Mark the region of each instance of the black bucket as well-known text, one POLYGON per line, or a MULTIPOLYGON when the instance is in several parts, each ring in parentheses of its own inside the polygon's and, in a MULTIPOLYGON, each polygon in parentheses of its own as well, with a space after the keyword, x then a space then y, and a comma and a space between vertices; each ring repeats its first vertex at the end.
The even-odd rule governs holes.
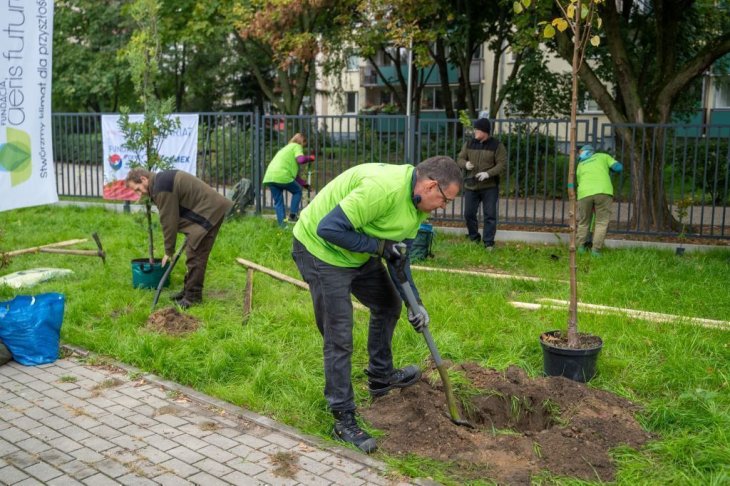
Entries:
MULTIPOLYGON (((150 263, 148 258, 143 259, 136 259, 131 261, 133 288, 139 288, 156 289, 167 267, 168 266, 162 267, 161 263, 161 259, 155 259, 154 263, 150 263)), ((168 278, 163 287, 169 287, 170 283, 170 278, 168 278)))
MULTIPOLYGON (((562 376, 578 382, 588 382, 596 375, 596 364, 598 357, 603 345, 602 340, 597 347, 586 349, 576 349, 560 348, 544 342, 541 338, 540 342, 543 350, 544 375, 549 376, 562 376)), ((562 331, 552 331, 544 334, 553 335, 562 331)))

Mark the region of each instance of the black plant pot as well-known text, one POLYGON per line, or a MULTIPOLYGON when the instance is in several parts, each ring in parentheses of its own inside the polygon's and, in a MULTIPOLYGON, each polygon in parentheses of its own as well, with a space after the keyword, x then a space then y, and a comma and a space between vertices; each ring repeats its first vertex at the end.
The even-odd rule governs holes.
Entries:
MULTIPOLYGON (((578 382, 588 382, 596 375, 596 363, 603 344, 602 340, 596 337, 598 344, 593 347, 585 349, 573 349, 556 346, 543 340, 541 335, 540 341, 543 351, 543 356, 544 374, 547 376, 562 376, 578 382)), ((560 331, 553 331, 542 334, 552 336, 563 333, 560 331)))
POLYGON ((676 247, 675 252, 677 256, 680 256, 684 255, 685 251, 685 248, 683 247, 676 247))

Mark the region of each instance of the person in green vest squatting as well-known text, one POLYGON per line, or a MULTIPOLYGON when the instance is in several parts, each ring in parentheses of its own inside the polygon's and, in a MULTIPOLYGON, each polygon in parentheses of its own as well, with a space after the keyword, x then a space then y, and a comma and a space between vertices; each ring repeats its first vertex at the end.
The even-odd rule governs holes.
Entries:
POLYGON ((576 171, 578 210, 579 216, 577 232, 578 253, 586 253, 586 243, 593 214, 595 212, 594 228, 592 238, 592 256, 600 256, 604 243, 610 218, 613 199, 613 187, 610 175, 611 172, 620 173, 623 169, 623 165, 605 153, 597 153, 591 145, 584 145, 580 150, 578 156, 579 162, 576 171))
POLYGON ((351 379, 351 358, 353 350, 353 310, 351 294, 370 310, 368 342, 369 365, 365 372, 372 397, 383 396, 393 389, 413 385, 419 380, 421 372, 418 366, 411 365, 398 369, 394 368, 391 343, 395 327, 401 313, 403 296, 399 295, 396 268, 403 257, 407 277, 419 304, 419 309, 408 309, 408 320, 418 332, 429 324, 429 316, 422 304, 411 274, 407 253, 403 256, 399 250, 400 243, 411 244, 421 224, 434 209, 443 208, 457 197, 461 187, 462 173, 452 158, 437 155, 416 166, 369 163, 356 166, 342 173, 325 186, 302 212, 293 230, 294 237, 292 255, 303 278, 308 284, 313 303, 316 323, 324 341, 323 346, 325 383, 324 394, 334 418, 334 436, 369 454, 377 449, 376 440, 360 428, 356 420, 354 394, 351 379))
POLYGON ((273 199, 278 225, 282 228, 286 227, 285 216, 286 209, 283 196, 284 190, 292 194, 288 222, 296 222, 302 195, 302 187, 308 188, 307 182, 299 176, 300 166, 315 161, 315 156, 303 154, 303 147, 306 143, 306 139, 302 133, 296 133, 291 139, 287 145, 278 151, 267 168, 262 182, 269 188, 273 199))

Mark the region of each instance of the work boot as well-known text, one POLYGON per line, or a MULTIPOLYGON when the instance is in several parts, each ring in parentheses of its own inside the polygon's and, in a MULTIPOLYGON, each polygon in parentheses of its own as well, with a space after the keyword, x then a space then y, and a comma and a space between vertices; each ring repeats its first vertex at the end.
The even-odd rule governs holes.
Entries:
POLYGON ((392 388, 404 388, 414 384, 421 378, 421 370, 415 365, 410 365, 400 369, 396 369, 387 377, 376 376, 368 370, 365 370, 365 374, 369 377, 368 386, 372 397, 376 398, 386 395, 392 388))
POLYGON ((183 309, 187 309, 192 306, 198 304, 202 302, 202 297, 198 295, 185 295, 183 292, 183 296, 179 299, 175 299, 174 302, 183 309))
POLYGON ((185 295, 185 294, 184 290, 182 290, 170 296, 170 298, 171 300, 176 301, 181 300, 185 295))
POLYGON ((338 439, 350 444, 354 445, 364 452, 369 454, 373 452, 377 449, 377 445, 375 439, 361 429, 357 423, 354 410, 348 411, 333 411, 335 422, 333 431, 333 435, 338 439))

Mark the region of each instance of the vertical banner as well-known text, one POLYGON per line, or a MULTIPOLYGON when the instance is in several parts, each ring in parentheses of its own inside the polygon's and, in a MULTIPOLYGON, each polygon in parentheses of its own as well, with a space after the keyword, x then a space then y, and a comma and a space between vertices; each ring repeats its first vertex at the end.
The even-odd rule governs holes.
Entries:
POLYGON ((53 19, 53 0, 42 0, 26 1, 13 0, 0 2, 0 211, 58 202, 53 159, 51 117, 51 78, 53 19))
MULTIPOLYGON (((137 154, 124 148, 125 138, 118 125, 120 115, 102 115, 102 131, 104 170, 104 182, 103 195, 104 199, 134 201, 138 199, 138 195, 125 187, 125 178, 130 169, 130 163, 137 159, 137 154)), ((198 125, 198 114, 172 114, 169 118, 177 118, 180 123, 179 128, 163 140, 160 147, 160 156, 172 157, 174 164, 173 169, 181 170, 196 176, 198 125)), ((130 114, 128 119, 132 122, 143 122, 143 114, 130 114)), ((145 160, 138 160, 143 164, 145 160)))

